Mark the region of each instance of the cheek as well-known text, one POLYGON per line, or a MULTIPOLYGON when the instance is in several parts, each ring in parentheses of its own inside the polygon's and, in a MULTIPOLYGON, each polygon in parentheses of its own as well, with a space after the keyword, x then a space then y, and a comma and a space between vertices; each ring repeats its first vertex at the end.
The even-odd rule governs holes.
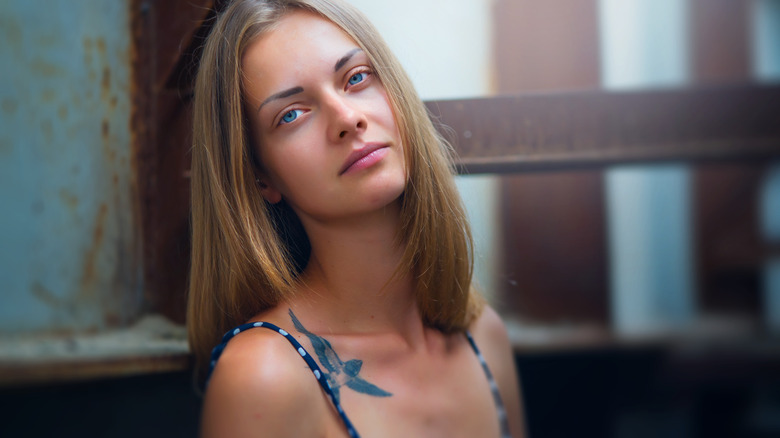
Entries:
POLYGON ((385 104, 382 106, 383 110, 383 116, 387 122, 387 123, 392 125, 397 131, 397 124, 395 115, 393 110, 392 105, 386 93, 383 89, 381 92, 381 98, 385 104))
MULTIPOLYGON (((381 106, 382 110, 379 115, 381 118, 383 124, 396 138, 399 143, 403 141, 401 137, 399 126, 390 101, 386 93, 382 90, 381 95, 384 105, 381 106)), ((405 145, 401 146, 405 148, 405 145)))
POLYGON ((389 101, 385 95, 386 109, 382 116, 383 123, 393 136, 399 148, 401 162, 404 172, 404 176, 408 179, 409 166, 408 165, 408 155, 411 151, 407 150, 408 146, 407 143, 401 134, 400 128, 394 113, 389 101))
POLYGON ((263 157, 266 171, 275 186, 286 198, 295 199, 302 193, 310 192, 322 184, 322 157, 315 154, 309 146, 311 143, 297 135, 295 140, 274 145, 274 149, 265 153, 263 157))
POLYGON ((260 147, 256 148, 255 150, 260 172, 265 178, 267 184, 278 190, 283 192, 285 185, 284 183, 286 170, 283 161, 281 160, 282 156, 277 152, 277 145, 271 143, 266 138, 262 138, 260 147))

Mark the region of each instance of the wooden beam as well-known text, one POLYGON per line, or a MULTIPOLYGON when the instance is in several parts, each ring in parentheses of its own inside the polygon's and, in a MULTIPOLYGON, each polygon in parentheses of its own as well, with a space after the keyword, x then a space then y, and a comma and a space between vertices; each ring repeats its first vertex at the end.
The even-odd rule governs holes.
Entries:
POLYGON ((567 170, 634 162, 760 160, 780 157, 780 85, 749 85, 667 90, 619 91, 597 91, 531 94, 474 99, 426 102, 432 117, 442 133, 453 145, 457 153, 456 166, 461 173, 500 173, 547 170, 567 170))

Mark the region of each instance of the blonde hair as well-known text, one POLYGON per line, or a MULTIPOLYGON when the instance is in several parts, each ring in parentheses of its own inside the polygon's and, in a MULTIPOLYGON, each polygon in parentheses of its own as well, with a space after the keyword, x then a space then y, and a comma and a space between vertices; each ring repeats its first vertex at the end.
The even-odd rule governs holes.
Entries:
POLYGON ((447 333, 463 331, 481 311, 482 300, 471 288, 473 250, 471 234, 460 198, 455 187, 450 160, 451 149, 436 131, 409 78, 376 30, 359 11, 337 0, 234 0, 217 19, 205 44, 195 85, 192 163, 192 251, 187 320, 190 345, 199 368, 207 363, 210 350, 226 331, 289 297, 308 256, 308 241, 290 208, 272 206, 263 201, 256 179, 258 175, 243 104, 241 60, 246 48, 292 9, 304 9, 327 18, 353 38, 369 57, 376 76, 385 87, 403 141, 409 180, 402 196, 400 241, 405 244, 404 254, 396 275, 412 272, 418 306, 425 324, 447 333))

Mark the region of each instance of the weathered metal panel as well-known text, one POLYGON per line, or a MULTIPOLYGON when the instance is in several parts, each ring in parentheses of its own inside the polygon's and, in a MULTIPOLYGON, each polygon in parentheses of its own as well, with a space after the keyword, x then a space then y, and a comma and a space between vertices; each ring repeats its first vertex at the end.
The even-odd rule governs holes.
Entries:
POLYGON ((136 158, 141 213, 144 269, 144 301, 153 312, 157 312, 178 323, 184 323, 184 316, 189 259, 189 213, 190 209, 189 180, 191 137, 191 90, 200 49, 214 17, 209 0, 174 0, 163 2, 151 2, 147 0, 131 0, 131 7, 134 54, 133 62, 134 78, 132 129, 136 158))
POLYGON ((0 194, 3 206, 0 212, 0 276, 4 281, 0 298, 0 333, 51 331, 82 331, 122 325, 135 318, 141 309, 140 266, 130 129, 131 99, 131 46, 129 8, 126 1, 38 1, 0 3, 0 194))

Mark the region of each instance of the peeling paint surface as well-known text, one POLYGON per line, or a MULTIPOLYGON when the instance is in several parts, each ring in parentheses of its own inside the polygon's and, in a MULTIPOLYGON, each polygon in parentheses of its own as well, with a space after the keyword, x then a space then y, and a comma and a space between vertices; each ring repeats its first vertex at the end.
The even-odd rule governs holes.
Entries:
POLYGON ((0 333, 41 332, 84 332, 125 325, 137 317, 141 309, 140 258, 134 213, 130 121, 131 44, 129 6, 123 1, 33 1, 0 3, 0 161, 0 278, 4 279, 0 299, 0 333))

